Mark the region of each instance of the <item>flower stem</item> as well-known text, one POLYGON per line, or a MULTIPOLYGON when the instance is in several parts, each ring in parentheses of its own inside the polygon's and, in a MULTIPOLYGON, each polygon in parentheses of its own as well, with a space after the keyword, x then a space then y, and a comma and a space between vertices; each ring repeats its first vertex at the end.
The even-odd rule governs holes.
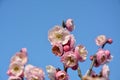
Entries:
POLYGON ((90 76, 92 69, 94 65, 96 58, 96 54, 95 56, 94 54, 93 59, 88 72, 87 75, 90 76))
POLYGON ((101 48, 103 49, 107 43, 106 41, 105 45, 104 43, 101 48))
POLYGON ((81 79, 82 80, 82 75, 79 65, 77 69, 78 75, 81 79))

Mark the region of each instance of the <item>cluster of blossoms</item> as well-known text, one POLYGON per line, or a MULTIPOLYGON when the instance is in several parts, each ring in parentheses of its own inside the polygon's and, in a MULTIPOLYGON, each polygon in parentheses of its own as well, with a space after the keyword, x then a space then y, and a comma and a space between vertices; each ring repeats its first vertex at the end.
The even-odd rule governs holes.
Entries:
MULTIPOLYGON (((99 35, 95 40, 96 44, 98 47, 98 48, 97 52, 93 55, 90 56, 91 63, 90 67, 84 76, 83 74, 82 76, 81 70, 79 64, 79 62, 83 62, 86 60, 88 52, 85 47, 85 46, 80 44, 76 45, 75 46, 76 42, 74 35, 69 32, 72 32, 75 28, 75 27, 74 23, 72 19, 67 19, 69 20, 63 21, 63 23, 61 26, 57 25, 53 27, 53 28, 49 30, 48 35, 48 39, 50 42, 52 46, 52 52, 54 55, 59 57, 61 62, 62 62, 64 66, 64 70, 62 70, 59 68, 55 68, 54 66, 50 65, 46 66, 46 70, 48 74, 49 79, 52 80, 70 80, 70 77, 67 72, 68 68, 71 68, 73 70, 77 70, 79 76, 81 80, 109 80, 109 72, 110 74, 109 66, 106 64, 108 63, 112 60, 112 56, 109 50, 103 48, 106 44, 110 44, 112 43, 112 39, 110 38, 108 38, 104 35, 99 35), (93 69, 93 67, 100 67, 98 66, 102 66, 101 72, 97 74, 93 69)), ((24 78, 27 80, 45 80, 45 75, 44 71, 40 68, 37 67, 29 64, 26 65, 27 61, 28 63, 27 49, 25 48, 23 48, 18 52, 11 58, 9 68, 7 72, 7 73, 9 76, 8 80, 24 80, 24 78)))
POLYGON ((60 57, 60 59, 64 66, 64 70, 63 71, 59 69, 60 70, 58 70, 51 65, 47 66, 46 68, 49 75, 49 78, 52 80, 69 80, 69 75, 68 77, 67 69, 70 68, 74 70, 78 70, 78 74, 81 79, 84 80, 109 80, 109 68, 107 64, 107 63, 111 61, 112 57, 109 50, 105 50, 104 47, 107 43, 110 44, 112 43, 112 39, 110 38, 108 38, 104 35, 99 35, 96 39, 95 41, 97 46, 99 46, 97 53, 89 57, 92 62, 90 67, 86 74, 83 77, 78 63, 80 62, 84 62, 86 60, 88 52, 85 47, 86 46, 80 45, 80 44, 76 46, 75 43, 76 41, 74 35, 69 32, 72 32, 74 30, 75 26, 72 19, 69 19, 65 21, 64 20, 62 26, 58 25, 54 26, 53 28, 49 30, 48 35, 48 39, 50 42, 52 46, 52 51, 56 56, 60 57), (101 72, 98 74, 97 74, 91 69, 94 67, 98 67, 100 66, 103 65, 101 72), (59 79, 58 76, 58 72, 59 74, 59 79))
POLYGON ((57 69, 51 65, 47 65, 49 66, 46 66, 46 69, 48 73, 48 78, 49 76, 50 80, 68 80, 69 78, 68 74, 63 70, 58 69, 60 68, 57 69))
POLYGON ((79 60, 81 62, 82 62, 86 60, 87 52, 86 48, 82 45, 75 46, 75 43, 76 41, 73 34, 69 34, 71 33, 69 32, 73 30, 75 26, 74 27, 73 21, 72 19, 68 19, 64 25, 66 27, 58 26, 58 25, 54 27, 50 30, 48 34, 48 38, 52 46, 52 51, 55 55, 60 57, 61 58, 61 62, 64 64, 65 68, 71 68, 75 70, 77 69, 79 60))
POLYGON ((44 73, 42 69, 29 64, 26 65, 27 61, 28 61, 27 50, 26 48, 22 48, 19 53, 18 51, 11 59, 8 71, 7 72, 7 73, 9 76, 8 80, 24 80, 25 77, 26 79, 27 80, 44 80, 44 73))

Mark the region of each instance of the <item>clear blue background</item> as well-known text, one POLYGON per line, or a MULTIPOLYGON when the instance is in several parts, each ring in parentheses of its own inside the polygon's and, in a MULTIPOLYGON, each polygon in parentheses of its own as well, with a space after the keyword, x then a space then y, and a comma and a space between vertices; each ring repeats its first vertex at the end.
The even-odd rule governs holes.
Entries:
MULTIPOLYGON (((61 25, 62 21, 63 20, 67 20, 65 19, 71 18, 73 19, 76 26, 75 30, 71 33, 75 36, 77 43, 76 41, 76 45, 79 44, 84 44, 86 47, 89 53, 86 62, 80 64, 82 71, 83 75, 85 73, 89 67, 90 63, 89 56, 93 54, 97 51, 98 47, 96 46, 94 41, 96 36, 101 35, 99 34, 104 34, 109 37, 111 37, 114 41, 112 45, 107 45, 106 44, 105 49, 109 49, 114 57, 111 63, 109 63, 110 71, 111 71, 110 76, 110 80, 116 80, 120 79, 120 0, 0 0, 0 75, 0 80, 7 80, 9 76, 5 75, 8 68, 10 60, 11 57, 22 48, 25 47, 28 49, 28 55, 29 59, 28 64, 31 64, 40 67, 45 71, 46 75, 46 80, 49 80, 46 73, 45 66, 49 65, 50 64, 56 67, 60 67, 62 69, 64 68, 60 62, 60 59, 52 54, 51 50, 51 46, 49 42, 48 41, 48 30, 54 26, 55 25, 61 25)), ((77 72, 70 69, 68 71, 71 80, 79 80, 79 77, 77 76, 77 72)), ((101 68, 101 67, 99 69, 95 68, 93 69, 99 72, 101 68)))

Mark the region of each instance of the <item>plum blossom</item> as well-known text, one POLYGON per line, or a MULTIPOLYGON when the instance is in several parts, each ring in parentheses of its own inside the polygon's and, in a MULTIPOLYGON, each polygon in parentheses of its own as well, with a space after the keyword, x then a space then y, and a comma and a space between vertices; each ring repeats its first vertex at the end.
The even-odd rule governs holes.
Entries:
POLYGON ((107 80, 105 78, 101 77, 95 77, 87 76, 83 76, 82 80, 107 80))
POLYGON ((51 65, 47 65, 49 66, 46 66, 46 70, 48 74, 48 76, 50 79, 51 80, 55 80, 56 78, 55 73, 56 75, 57 70, 56 72, 56 68, 51 65))
POLYGON ((73 31, 75 27, 72 19, 67 19, 65 24, 67 29, 70 31, 73 31))
POLYGON ((7 79, 10 80, 22 80, 22 78, 21 77, 11 76, 7 79))
POLYGON ((39 76, 41 75, 29 75, 27 78, 27 80, 43 80, 45 79, 39 76))
POLYGON ((63 45, 67 43, 70 37, 68 36, 70 35, 69 31, 64 28, 60 26, 56 26, 54 27, 50 30, 49 30, 48 34, 48 38, 50 42, 52 45, 58 43, 58 44, 62 44, 63 45))
POLYGON ((104 66, 103 64, 102 71, 102 75, 105 79, 106 77, 106 80, 110 80, 108 79, 109 77, 109 72, 110 74, 109 66, 105 64, 104 66))
POLYGON ((85 47, 81 45, 77 46, 75 49, 75 53, 78 58, 79 61, 82 62, 86 60, 87 55, 87 51, 85 47))
POLYGON ((95 43, 96 41, 96 45, 101 46, 102 46, 106 43, 107 39, 105 35, 100 35, 96 38, 95 43))
POLYGON ((98 56, 96 56, 97 58, 97 62, 100 64, 104 64, 107 60, 107 56, 104 52, 104 50, 99 50, 96 55, 98 56))
POLYGON ((28 60, 27 53, 27 49, 26 48, 22 48, 19 53, 18 51, 11 59, 11 63, 14 62, 18 61, 22 63, 21 64, 25 65, 26 64, 28 60))
POLYGON ((68 74, 64 71, 58 71, 56 74, 56 80, 69 80, 69 78, 68 74))
POLYGON ((27 64, 25 67, 24 72, 24 76, 27 77, 29 76, 29 70, 31 70, 34 66, 30 64, 27 64))
POLYGON ((18 77, 23 76, 23 74, 24 66, 20 64, 22 63, 19 62, 14 62, 10 64, 9 69, 7 73, 9 76, 14 76, 18 77))
POLYGON ((111 61, 112 57, 109 50, 105 50, 101 49, 97 51, 99 52, 96 53, 96 60, 95 65, 96 67, 102 64, 104 64, 111 61))
POLYGON ((66 67, 70 67, 71 68, 77 65, 78 61, 77 56, 75 55, 73 51, 69 51, 65 53, 64 54, 61 58, 61 62, 63 62, 63 63, 66 67))
POLYGON ((31 65, 27 65, 26 67, 25 65, 25 72, 24 70, 25 78, 28 80, 44 80, 44 73, 42 69, 31 65))
POLYGON ((57 43, 53 45, 52 48, 52 52, 57 56, 62 56, 63 52, 63 48, 62 44, 57 44, 57 43))

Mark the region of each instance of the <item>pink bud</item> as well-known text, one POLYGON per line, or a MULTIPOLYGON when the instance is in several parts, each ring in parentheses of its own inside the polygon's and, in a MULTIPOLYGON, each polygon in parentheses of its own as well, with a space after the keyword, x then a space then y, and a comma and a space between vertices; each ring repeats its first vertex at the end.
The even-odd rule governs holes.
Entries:
POLYGON ((110 45, 113 41, 110 37, 107 41, 110 45))
POLYGON ((73 31, 73 30, 75 27, 72 19, 67 19, 66 22, 66 27, 68 30, 69 31, 73 31))
POLYGON ((93 56, 90 56, 90 60, 93 60, 93 56))
POLYGON ((70 50, 70 46, 69 45, 65 45, 63 48, 64 51, 66 52, 70 50))
POLYGON ((25 52, 26 53, 27 52, 27 48, 23 48, 19 51, 21 52, 25 52))

